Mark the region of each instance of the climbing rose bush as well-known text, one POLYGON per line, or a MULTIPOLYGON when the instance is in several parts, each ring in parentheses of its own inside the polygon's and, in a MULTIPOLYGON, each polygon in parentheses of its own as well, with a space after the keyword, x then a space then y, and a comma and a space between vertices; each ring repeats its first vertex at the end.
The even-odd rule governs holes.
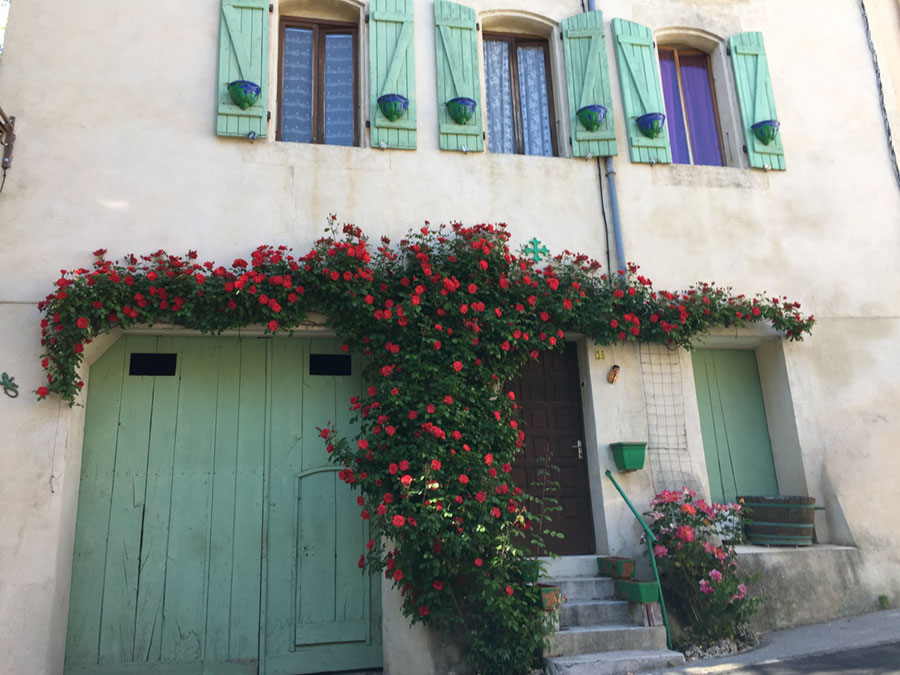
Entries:
POLYGON ((658 342, 685 347, 711 327, 768 321, 790 339, 802 339, 814 322, 783 298, 733 296, 729 290, 701 284, 679 293, 659 291, 632 265, 626 274, 606 276, 588 256, 566 252, 539 264, 511 252, 506 228, 484 225, 433 228, 427 224, 395 244, 383 237, 374 243, 358 227, 333 225, 306 255, 296 256, 286 247, 262 246, 228 266, 199 261, 195 251, 182 258, 162 252, 112 262, 99 250, 93 267, 63 273, 41 306, 43 363, 48 382, 36 392, 41 399, 54 392, 73 403, 81 386, 77 373, 85 345, 98 334, 139 324, 169 323, 209 333, 255 324, 274 334, 297 327, 313 312, 322 314, 344 342, 342 349, 364 353, 366 389, 348 403, 356 413, 356 436, 323 420, 320 434, 344 481, 357 491, 361 518, 368 521, 372 537, 359 559, 360 568, 381 572, 400 590, 405 616, 463 638, 472 668, 481 673, 527 672, 551 628, 543 614, 537 581, 541 566, 524 548, 534 529, 526 486, 515 485, 509 474, 525 439, 514 395, 507 386, 527 361, 562 345, 566 330, 580 330, 598 343, 658 342))
POLYGON ((740 572, 733 544, 743 539, 743 529, 746 519, 742 504, 707 503, 702 499, 697 499, 694 490, 662 491, 650 501, 649 525, 657 540, 653 550, 662 581, 664 597, 688 631, 688 637, 702 645, 712 644, 721 639, 736 637, 758 608, 759 599, 748 596, 747 584, 752 580, 740 572))

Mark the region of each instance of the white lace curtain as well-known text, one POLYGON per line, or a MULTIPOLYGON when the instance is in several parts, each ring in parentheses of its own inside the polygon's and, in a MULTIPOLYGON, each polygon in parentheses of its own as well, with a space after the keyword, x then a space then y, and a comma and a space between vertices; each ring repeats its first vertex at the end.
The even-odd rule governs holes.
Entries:
MULTIPOLYGON (((518 68, 515 74, 518 80, 522 134, 524 142, 523 154, 553 156, 544 49, 539 45, 516 46, 518 68)), ((496 40, 484 40, 484 51, 488 128, 488 147, 491 152, 506 153, 516 153, 516 123, 513 106, 509 42, 496 40)))

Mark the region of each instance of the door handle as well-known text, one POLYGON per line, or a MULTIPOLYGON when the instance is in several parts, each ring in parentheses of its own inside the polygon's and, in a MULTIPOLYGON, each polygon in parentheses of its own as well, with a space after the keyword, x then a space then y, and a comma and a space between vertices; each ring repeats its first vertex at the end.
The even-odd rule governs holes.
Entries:
POLYGON ((579 460, 583 459, 583 448, 582 441, 578 440, 575 445, 574 445, 570 447, 577 448, 578 450, 578 456, 579 460))

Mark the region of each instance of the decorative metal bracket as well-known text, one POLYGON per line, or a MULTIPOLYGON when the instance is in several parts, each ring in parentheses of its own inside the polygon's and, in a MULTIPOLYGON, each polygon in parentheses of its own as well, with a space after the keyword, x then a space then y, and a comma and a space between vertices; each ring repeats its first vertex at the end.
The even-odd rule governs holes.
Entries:
POLYGON ((4 170, 10 168, 13 150, 13 146, 16 138, 14 131, 16 117, 8 117, 4 111, 0 107, 0 143, 3 147, 3 156, 0 165, 4 170))
POLYGON ((14 378, 9 376, 5 371, 0 376, 0 387, 2 387, 4 393, 11 398, 16 398, 19 394, 19 385, 15 384, 14 378))

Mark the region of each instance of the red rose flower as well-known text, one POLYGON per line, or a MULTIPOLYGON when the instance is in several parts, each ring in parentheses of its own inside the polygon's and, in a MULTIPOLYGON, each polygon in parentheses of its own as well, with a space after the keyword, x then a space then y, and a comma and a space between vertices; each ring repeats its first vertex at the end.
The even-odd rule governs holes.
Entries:
POLYGON ((463 367, 463 365, 461 361, 454 361, 453 365, 453 369, 457 372, 461 371, 463 367))
POLYGON ((398 514, 394 516, 392 520, 392 524, 397 527, 401 527, 405 524, 406 520, 403 516, 398 514))
POLYGON ((79 317, 76 322, 77 327, 83 329, 88 327, 89 323, 87 318, 83 317, 79 317))

